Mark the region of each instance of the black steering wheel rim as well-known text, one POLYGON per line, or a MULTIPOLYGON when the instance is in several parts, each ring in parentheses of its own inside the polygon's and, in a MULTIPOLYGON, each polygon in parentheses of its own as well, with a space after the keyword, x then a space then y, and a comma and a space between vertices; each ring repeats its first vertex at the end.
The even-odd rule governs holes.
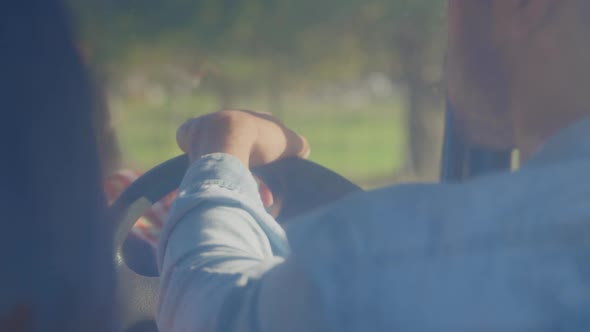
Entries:
MULTIPOLYGON (((141 275, 129 267, 123 254, 123 245, 136 220, 150 207, 179 186, 189 165, 189 159, 185 154, 171 159, 151 169, 129 186, 112 205, 110 209, 111 216, 114 221, 114 262, 117 273, 118 285, 117 297, 120 331, 127 331, 132 327, 151 322, 148 326, 154 326, 157 304, 157 297, 160 278, 141 275)), ((267 165, 253 169, 252 172, 264 182, 274 194, 281 196, 283 204, 281 212, 277 220, 284 222, 301 214, 327 204, 351 193, 361 191, 360 187, 334 172, 313 162, 297 158, 289 158, 267 165)))

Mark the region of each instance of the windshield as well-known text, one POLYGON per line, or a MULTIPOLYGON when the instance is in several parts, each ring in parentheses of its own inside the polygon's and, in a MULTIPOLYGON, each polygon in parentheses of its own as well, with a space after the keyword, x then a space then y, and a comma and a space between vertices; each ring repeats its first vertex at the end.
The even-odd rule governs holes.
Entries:
POLYGON ((79 45, 94 74, 105 101, 101 131, 103 160, 108 173, 117 168, 132 168, 144 171, 179 153, 175 140, 175 130, 187 118, 226 108, 250 109, 271 112, 289 126, 309 139, 312 151, 311 159, 368 188, 405 180, 436 180, 439 174, 444 112, 444 88, 442 84, 442 60, 446 41, 445 2, 435 0, 392 0, 310 1, 305 0, 225 1, 104 1, 70 0, 79 33, 79 45))

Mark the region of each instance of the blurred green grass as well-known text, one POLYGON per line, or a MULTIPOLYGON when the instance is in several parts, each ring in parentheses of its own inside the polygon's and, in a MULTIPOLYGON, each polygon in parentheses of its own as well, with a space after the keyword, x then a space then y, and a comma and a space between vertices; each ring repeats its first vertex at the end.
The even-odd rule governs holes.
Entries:
MULTIPOLYGON (((348 106, 336 103, 291 101, 285 103, 278 116, 291 128, 308 138, 312 149, 311 159, 361 184, 391 178, 404 166, 406 151, 406 132, 404 116, 399 100, 390 99, 359 106, 348 106)), ((217 110, 217 101, 213 96, 205 94, 191 96, 179 97, 155 106, 143 101, 120 100, 112 105, 116 125, 126 165, 146 170, 180 153, 175 142, 175 130, 185 119, 217 110)), ((261 110, 264 100, 259 97, 235 102, 242 108, 261 110)))

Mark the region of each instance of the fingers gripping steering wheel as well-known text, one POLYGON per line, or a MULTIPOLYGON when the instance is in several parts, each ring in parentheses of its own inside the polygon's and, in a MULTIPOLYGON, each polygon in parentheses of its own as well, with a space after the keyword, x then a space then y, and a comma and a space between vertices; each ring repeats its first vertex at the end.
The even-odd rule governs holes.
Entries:
MULTIPOLYGON (((169 160, 157 166, 138 179, 126 189, 111 207, 110 212, 115 223, 114 230, 114 259, 117 275, 118 286, 117 297, 119 325, 119 331, 155 331, 155 317, 159 284, 159 278, 140 275, 129 267, 123 254, 123 245, 127 236, 138 218, 142 216, 151 206, 178 187, 188 167, 189 162, 186 154, 169 160)), ((301 214, 336 200, 353 192, 361 191, 361 188, 339 175, 319 165, 303 159, 292 158, 278 161, 252 170, 270 189, 274 196, 279 197, 282 202, 282 208, 277 220, 282 223, 301 214)))

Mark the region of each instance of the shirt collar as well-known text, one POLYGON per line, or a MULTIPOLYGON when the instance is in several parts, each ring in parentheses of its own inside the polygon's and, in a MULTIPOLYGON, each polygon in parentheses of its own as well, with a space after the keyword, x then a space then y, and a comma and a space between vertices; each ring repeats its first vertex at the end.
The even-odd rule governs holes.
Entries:
POLYGON ((560 131, 546 142, 540 150, 530 159, 525 164, 526 167, 533 166, 539 166, 551 163, 590 158, 590 116, 560 131))

